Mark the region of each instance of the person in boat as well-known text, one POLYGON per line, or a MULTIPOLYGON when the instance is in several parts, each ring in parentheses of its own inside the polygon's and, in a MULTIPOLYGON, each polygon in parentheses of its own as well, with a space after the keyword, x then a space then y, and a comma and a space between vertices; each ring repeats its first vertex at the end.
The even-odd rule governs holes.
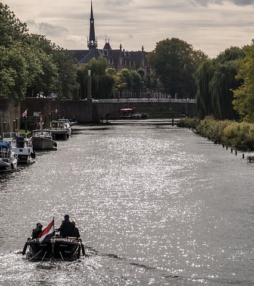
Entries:
POLYGON ((76 225, 75 221, 72 221, 72 222, 74 226, 74 228, 73 237, 80 238, 80 235, 79 230, 76 226, 76 225))
POLYGON ((69 219, 69 215, 67 213, 64 217, 64 221, 62 221, 62 223, 59 229, 56 230, 60 231, 60 233, 61 237, 65 238, 68 237, 72 237, 74 232, 74 228, 75 228, 73 224, 69 219))
POLYGON ((42 227, 43 227, 41 223, 37 223, 36 226, 36 227, 37 228, 33 229, 32 234, 32 239, 38 238, 39 235, 42 231, 42 227))

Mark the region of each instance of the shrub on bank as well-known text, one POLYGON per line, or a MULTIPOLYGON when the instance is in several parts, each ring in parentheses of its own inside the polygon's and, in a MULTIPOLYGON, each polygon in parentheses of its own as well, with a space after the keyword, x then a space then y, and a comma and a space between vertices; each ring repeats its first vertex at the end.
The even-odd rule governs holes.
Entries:
POLYGON ((199 119, 195 118, 184 118, 177 121, 177 126, 180 127, 184 127, 192 129, 196 129, 196 128, 198 125, 200 121, 199 119))
POLYGON ((245 150, 254 151, 254 124, 243 122, 239 123, 232 121, 226 120, 222 121, 218 121, 209 116, 204 119, 199 121, 198 119, 194 118, 189 118, 180 120, 177 124, 177 126, 191 128, 199 134, 211 140, 215 143, 219 143, 235 149, 241 150, 245 150))

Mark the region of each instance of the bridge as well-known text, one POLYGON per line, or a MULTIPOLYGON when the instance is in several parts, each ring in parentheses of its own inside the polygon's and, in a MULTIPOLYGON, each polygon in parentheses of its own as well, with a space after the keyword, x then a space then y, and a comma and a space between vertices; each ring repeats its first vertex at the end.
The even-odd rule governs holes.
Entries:
POLYGON ((94 115, 96 115, 96 110, 100 116, 101 115, 109 114, 110 118, 116 119, 120 118, 120 110, 123 108, 130 108, 134 109, 135 113, 147 113, 152 116, 161 117, 167 117, 173 116, 178 113, 193 117, 197 115, 196 104, 195 100, 178 99, 155 98, 126 98, 124 99, 105 99, 93 104, 94 115))
POLYGON ((135 113, 147 113, 152 118, 156 117, 158 118, 167 117, 169 118, 173 116, 177 117, 177 113, 184 114, 190 117, 193 117, 197 115, 197 105, 195 100, 156 98, 137 98, 113 99, 99 99, 98 103, 94 103, 85 101, 64 99, 65 100, 44 98, 26 98, 24 101, 17 105, 12 103, 7 99, 0 99, 0 133, 13 130, 13 131, 20 126, 20 121, 22 121, 22 113, 26 110, 28 110, 28 116, 34 123, 34 113, 40 113, 46 126, 48 126, 49 121, 58 119, 60 117, 69 118, 81 123, 99 123, 102 117, 107 115, 109 119, 120 119, 120 110, 123 108, 130 108, 134 109, 135 113))
POLYGON ((99 99, 97 103, 94 103, 85 101, 64 99, 34 98, 26 98, 24 102, 21 103, 21 110, 28 110, 30 117, 35 112, 40 112, 44 116, 48 116, 50 113, 52 119, 59 117, 72 118, 81 123, 98 123, 103 116, 108 115, 108 119, 120 119, 120 110, 123 108, 130 108, 134 109, 135 113, 147 113, 150 115, 156 115, 157 117, 164 116, 162 117, 169 116, 176 113, 184 114, 190 117, 193 117, 197 115, 197 108, 196 101, 192 99, 177 99, 155 98, 135 98, 113 99, 99 99))

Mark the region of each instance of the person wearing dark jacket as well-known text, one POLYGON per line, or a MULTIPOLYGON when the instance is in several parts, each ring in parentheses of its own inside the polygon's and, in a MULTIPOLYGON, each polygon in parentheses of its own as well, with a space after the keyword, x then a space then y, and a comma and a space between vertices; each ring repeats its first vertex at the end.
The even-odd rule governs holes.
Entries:
POLYGON ((75 221, 72 221, 72 222, 74 226, 74 228, 73 237, 80 238, 80 235, 79 230, 76 226, 76 225, 75 221))
POLYGON ((42 231, 42 227, 43 227, 41 223, 37 223, 36 226, 36 227, 37 228, 33 229, 32 234, 32 239, 38 238, 39 235, 42 231))
POLYGON ((70 222, 69 217, 70 216, 66 214, 64 217, 64 221, 62 221, 62 223, 59 229, 56 230, 60 231, 60 233, 61 237, 65 238, 68 237, 72 237, 74 232, 74 226, 72 222, 70 222))

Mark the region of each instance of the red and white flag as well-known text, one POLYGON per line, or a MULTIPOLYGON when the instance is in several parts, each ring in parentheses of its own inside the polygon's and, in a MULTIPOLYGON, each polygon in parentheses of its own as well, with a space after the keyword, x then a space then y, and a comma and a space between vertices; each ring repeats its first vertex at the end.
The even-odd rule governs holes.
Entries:
POLYGON ((27 117, 27 110, 25 110, 22 115, 22 117, 27 117))
POLYGON ((50 241, 50 239, 54 236, 55 232, 54 219, 53 219, 47 227, 39 234, 38 238, 40 243, 44 243, 50 241))

